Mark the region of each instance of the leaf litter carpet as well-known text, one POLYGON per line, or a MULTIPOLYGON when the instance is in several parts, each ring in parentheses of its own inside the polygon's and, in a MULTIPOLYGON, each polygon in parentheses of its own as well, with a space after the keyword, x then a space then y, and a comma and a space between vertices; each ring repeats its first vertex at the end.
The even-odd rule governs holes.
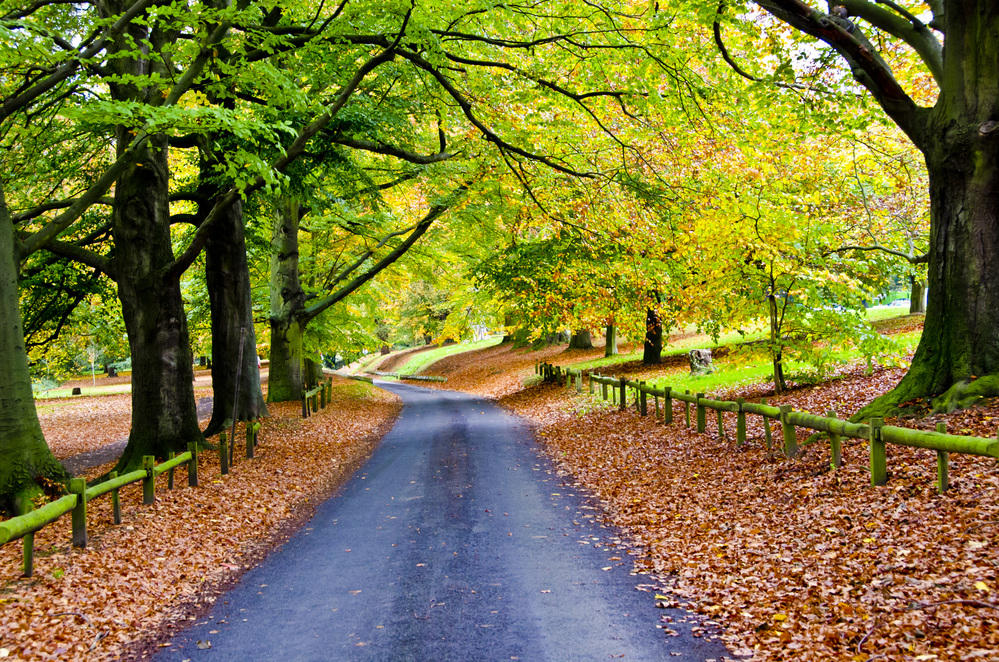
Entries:
MULTIPOLYGON (((172 632, 207 611, 223 589, 283 540, 368 457, 380 438, 390 429, 401 407, 396 396, 361 382, 335 378, 332 404, 309 419, 302 419, 299 403, 270 404, 271 417, 264 419, 254 460, 238 459, 230 474, 221 477, 217 452, 203 451, 199 464, 199 488, 187 488, 186 467, 176 473, 176 490, 168 491, 166 473, 156 479, 156 504, 143 507, 140 483, 121 489, 123 524, 113 525, 108 495, 88 503, 89 545, 81 550, 72 548, 70 518, 66 516, 36 534, 34 577, 21 579, 21 542, 0 546, 0 658, 15 660, 96 660, 141 659, 157 646, 165 645, 172 632)), ((110 420, 122 418, 117 396, 88 398, 94 411, 105 407, 110 420)), ((69 432, 69 440, 49 439, 53 446, 79 450, 75 439, 87 436, 63 420, 58 425, 69 432)), ((94 468, 87 476, 92 479, 110 467, 94 468)), ((78 427, 93 425, 91 418, 82 418, 78 427)), ((245 456, 245 445, 236 447, 236 457, 245 456)), ((236 439, 245 439, 239 426, 236 439)))
MULTIPOLYGON (((889 446, 889 485, 870 487, 866 442, 844 439, 842 469, 830 471, 828 441, 805 446, 800 457, 789 461, 778 450, 767 451, 760 417, 747 416, 749 441, 743 449, 735 446, 735 415, 726 414, 726 441, 718 438, 715 414, 710 411, 706 435, 685 428, 682 406, 674 406, 674 424, 666 427, 652 415, 640 418, 632 406, 623 411, 599 398, 554 385, 536 385, 535 360, 566 364, 602 356, 602 350, 565 352, 559 346, 532 353, 503 346, 446 358, 425 372, 449 377, 440 387, 488 395, 533 422, 537 435, 572 485, 585 488, 602 501, 605 521, 622 527, 636 572, 657 581, 662 606, 684 605, 708 619, 703 632, 723 638, 735 658, 761 660, 999 660, 999 604, 996 566, 999 560, 999 474, 995 460, 951 454, 951 489, 941 497, 936 490, 936 454, 932 451, 889 446)), ((829 383, 774 397, 771 384, 714 393, 723 399, 769 397, 769 402, 821 414, 834 408, 845 417, 899 381, 903 370, 878 370, 869 378, 859 366, 847 366, 829 383)), ((954 433, 995 437, 999 403, 988 400, 972 410, 921 420, 888 420, 887 424, 932 428, 939 419, 954 433)), ((655 368, 632 364, 602 372, 648 379, 663 378, 682 369, 673 362, 655 368)), ((774 439, 782 439, 779 424, 774 423, 774 439)), ((671 631, 663 619, 664 637, 671 631)))

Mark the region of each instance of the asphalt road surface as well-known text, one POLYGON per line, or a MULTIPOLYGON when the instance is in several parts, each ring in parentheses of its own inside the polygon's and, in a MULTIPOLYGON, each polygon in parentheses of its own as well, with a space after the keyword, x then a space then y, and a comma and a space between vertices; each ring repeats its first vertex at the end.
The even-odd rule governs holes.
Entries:
POLYGON ((599 525, 597 505, 559 476, 541 456, 525 424, 488 401, 464 394, 383 382, 378 385, 402 396, 405 405, 399 420, 370 459, 337 496, 319 507, 314 519, 259 566, 247 572, 235 588, 217 600, 213 612, 176 637, 155 658, 164 661, 305 661, 350 660, 438 662, 597 660, 704 660, 727 655, 721 644, 693 637, 683 611, 655 609, 654 593, 636 589, 649 579, 636 574, 613 529, 599 525))

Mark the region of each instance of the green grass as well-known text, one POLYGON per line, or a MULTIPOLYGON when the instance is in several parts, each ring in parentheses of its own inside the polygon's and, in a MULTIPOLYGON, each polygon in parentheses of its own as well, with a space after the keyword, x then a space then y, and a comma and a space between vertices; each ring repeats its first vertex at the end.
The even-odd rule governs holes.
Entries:
POLYGON ((94 387, 82 387, 82 396, 72 396, 72 388, 60 388, 41 393, 36 395, 36 399, 75 397, 129 393, 131 392, 131 383, 125 383, 94 387))
POLYGON ((481 341, 465 344, 456 344, 438 348, 414 354, 405 364, 401 365, 394 371, 403 374, 418 374, 429 365, 445 357, 464 352, 496 346, 502 342, 502 336, 496 335, 481 341))

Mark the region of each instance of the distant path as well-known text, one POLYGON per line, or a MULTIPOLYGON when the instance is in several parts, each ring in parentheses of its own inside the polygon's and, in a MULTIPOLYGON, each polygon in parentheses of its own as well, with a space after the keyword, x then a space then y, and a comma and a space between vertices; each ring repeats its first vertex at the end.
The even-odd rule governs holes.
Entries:
MULTIPOLYGON (((176 637, 154 657, 160 661, 331 660, 441 662, 596 660, 619 658, 636 661, 718 659, 727 654, 721 645, 691 637, 689 624, 671 624, 681 635, 673 638, 656 626, 665 611, 654 607, 654 593, 635 590, 645 577, 631 574, 630 556, 613 546, 616 532, 593 521, 599 512, 556 475, 551 465, 542 459, 525 424, 493 404, 473 396, 394 383, 375 382, 404 398, 404 412, 372 457, 336 497, 321 505, 312 521, 258 567, 245 574, 235 588, 217 600, 213 612, 176 637), (211 648, 199 649, 197 642, 210 642, 211 648)), ((670 611, 676 621, 684 612, 670 611)))
MULTIPOLYGON (((72 476, 81 476, 89 469, 119 459, 127 444, 127 437, 94 450, 78 454, 62 460, 62 464, 72 476)), ((203 420, 211 415, 213 399, 210 395, 197 400, 197 409, 199 421, 203 420)))

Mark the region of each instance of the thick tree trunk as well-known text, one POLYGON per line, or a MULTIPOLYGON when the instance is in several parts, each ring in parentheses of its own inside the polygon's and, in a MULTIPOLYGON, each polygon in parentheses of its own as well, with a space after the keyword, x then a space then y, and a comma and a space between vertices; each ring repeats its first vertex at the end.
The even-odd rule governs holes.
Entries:
POLYGON ((617 339, 617 333, 616 326, 612 323, 607 325, 605 333, 605 357, 609 357, 618 354, 617 339))
POLYGON ((662 360, 661 355, 663 347, 663 334, 662 323, 655 308, 647 308, 645 341, 644 341, 643 364, 648 365, 661 364, 662 360))
POLYGON ((567 350, 587 350, 593 348, 591 334, 588 329, 579 329, 574 332, 570 338, 567 350))
POLYGON ((926 291, 922 281, 917 276, 911 276, 910 309, 909 314, 921 314, 926 312, 925 300, 926 296, 926 291))
MULTIPOLYGON (((140 467, 144 454, 165 458, 168 452, 184 452, 189 442, 204 440, 198 424, 193 386, 193 364, 179 277, 168 275, 173 262, 168 195, 169 174, 166 136, 150 139, 146 154, 116 182, 112 222, 115 245, 114 264, 125 325, 128 333, 132 362, 132 430, 117 469, 120 473, 140 467)), ((127 130, 118 128, 118 145, 127 145, 127 130)))
POLYGON ((302 395, 303 327, 300 320, 304 309, 304 296, 299 277, 298 231, 301 211, 298 203, 289 199, 278 200, 272 236, 270 279, 270 298, 271 308, 270 325, 271 347, 268 382, 268 402, 300 401, 302 395))
POLYGON ((35 477, 44 477, 54 481, 66 481, 69 476, 48 448, 40 427, 34 402, 28 361, 19 311, 18 264, 14 252, 15 244, 12 224, 0 183, 0 312, 0 373, 3 377, 0 381, 0 511, 8 515, 19 514, 22 503, 41 492, 35 477))
POLYGON ((322 365, 310 358, 305 358, 303 362, 303 381, 306 389, 310 390, 318 386, 322 376, 322 365))
POLYGON ((214 228, 206 245, 206 281, 210 301, 212 325, 212 350, 215 366, 212 372, 213 396, 213 410, 211 420, 204 434, 209 436, 222 429, 226 420, 231 419, 233 413, 237 372, 240 378, 236 420, 244 421, 252 420, 268 414, 261 389, 257 360, 250 277, 248 269, 241 202, 236 202, 214 228), (240 367, 240 345, 242 341, 242 362, 240 367))

